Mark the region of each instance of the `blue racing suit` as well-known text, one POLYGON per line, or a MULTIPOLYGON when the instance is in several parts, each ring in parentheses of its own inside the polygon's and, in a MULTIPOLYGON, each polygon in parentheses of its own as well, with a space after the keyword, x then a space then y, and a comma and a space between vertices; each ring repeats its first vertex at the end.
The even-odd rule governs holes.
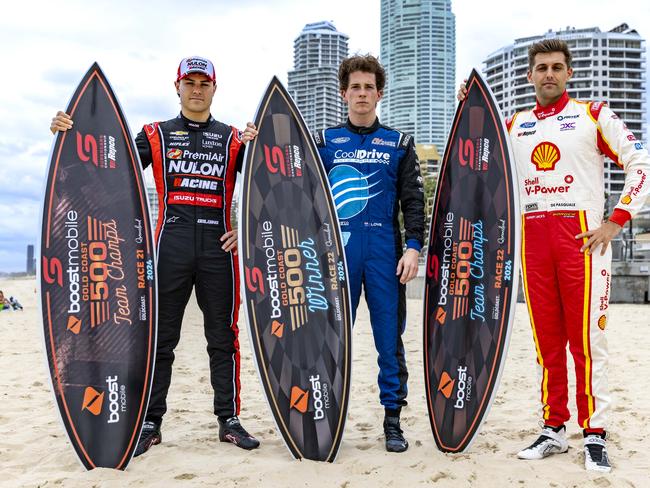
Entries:
POLYGON ((425 222, 423 185, 413 137, 380 124, 377 118, 371 127, 356 127, 348 120, 346 124, 317 132, 314 137, 327 173, 339 218, 346 254, 354 321, 363 283, 375 344, 378 353, 380 402, 389 411, 399 411, 406 403, 408 375, 401 336, 405 329, 406 315, 405 285, 400 284, 396 271, 398 262, 402 255, 402 240, 398 215, 401 207, 407 247, 418 251, 422 248, 425 222))

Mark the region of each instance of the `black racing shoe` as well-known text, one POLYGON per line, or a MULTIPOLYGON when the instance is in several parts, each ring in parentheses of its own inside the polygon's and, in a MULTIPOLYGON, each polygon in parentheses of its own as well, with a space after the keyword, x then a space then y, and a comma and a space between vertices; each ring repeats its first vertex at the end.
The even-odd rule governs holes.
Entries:
POLYGON ((134 457, 139 456, 149 450, 153 445, 160 444, 162 439, 160 428, 160 425, 152 421, 145 421, 141 433, 134 455, 134 457))
POLYGON ((219 428, 219 440, 222 442, 229 442, 243 449, 250 450, 257 448, 260 444, 260 442, 246 431, 241 424, 237 416, 233 416, 225 420, 218 418, 219 428))
POLYGON ((383 429, 384 427, 386 451, 400 453, 406 451, 408 448, 408 441, 404 438, 403 433, 400 427, 400 421, 399 417, 390 416, 386 416, 384 420, 383 429))

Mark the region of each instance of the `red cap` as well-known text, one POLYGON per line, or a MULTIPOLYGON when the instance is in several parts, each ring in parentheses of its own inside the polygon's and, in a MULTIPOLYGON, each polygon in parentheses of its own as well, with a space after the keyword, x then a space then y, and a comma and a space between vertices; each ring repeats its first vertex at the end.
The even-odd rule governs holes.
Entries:
POLYGON ((177 73, 177 82, 193 73, 198 73, 206 75, 211 81, 216 82, 215 70, 211 61, 205 58, 197 56, 182 59, 179 65, 177 73))

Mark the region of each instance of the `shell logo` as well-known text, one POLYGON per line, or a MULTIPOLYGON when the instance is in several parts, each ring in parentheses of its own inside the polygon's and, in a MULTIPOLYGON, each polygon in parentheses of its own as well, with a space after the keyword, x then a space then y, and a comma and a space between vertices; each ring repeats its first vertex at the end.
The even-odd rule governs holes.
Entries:
POLYGON ((531 157, 531 161, 536 167, 537 171, 553 171, 557 162, 559 161, 561 156, 559 148, 555 144, 545 141, 536 146, 532 152, 531 157))
POLYGON ((625 205, 629 205, 631 203, 632 199, 630 195, 625 195, 625 196, 621 198, 621 203, 625 205))
POLYGON ((598 326, 601 330, 605 330, 607 322, 607 318, 605 315, 601 315, 598 320, 598 326))

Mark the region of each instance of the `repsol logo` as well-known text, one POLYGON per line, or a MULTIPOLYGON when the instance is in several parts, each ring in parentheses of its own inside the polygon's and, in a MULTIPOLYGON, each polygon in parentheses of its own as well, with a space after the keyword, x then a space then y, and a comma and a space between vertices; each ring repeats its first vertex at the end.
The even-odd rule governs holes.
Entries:
POLYGON ((107 423, 118 423, 120 420, 120 413, 126 412, 127 402, 126 393, 126 389, 124 385, 118 385, 118 375, 114 376, 107 376, 106 380, 108 392, 109 406, 109 417, 107 423))
POLYGON ((321 383, 319 375, 309 377, 310 380, 313 398, 314 414, 314 420, 322 420, 325 416, 324 409, 330 407, 328 387, 326 383, 321 383))

